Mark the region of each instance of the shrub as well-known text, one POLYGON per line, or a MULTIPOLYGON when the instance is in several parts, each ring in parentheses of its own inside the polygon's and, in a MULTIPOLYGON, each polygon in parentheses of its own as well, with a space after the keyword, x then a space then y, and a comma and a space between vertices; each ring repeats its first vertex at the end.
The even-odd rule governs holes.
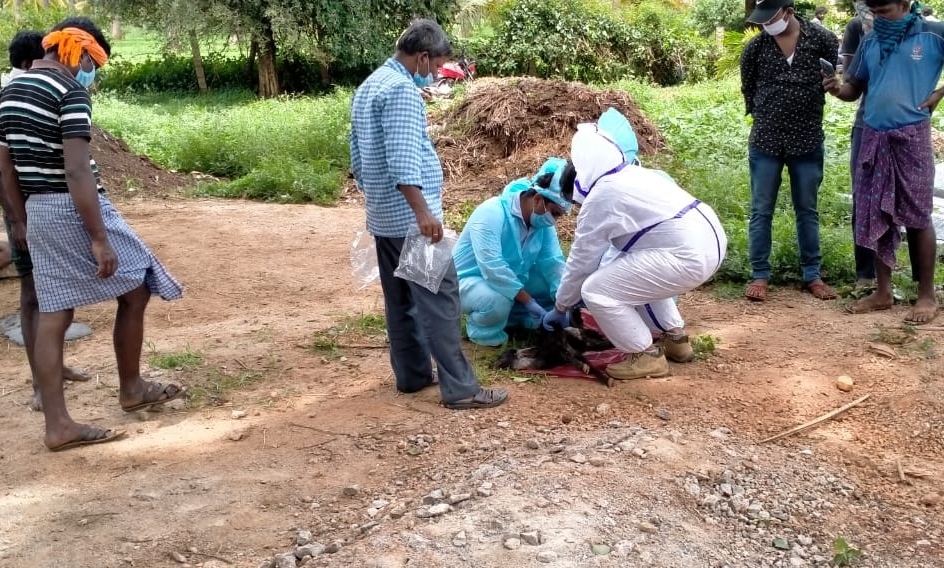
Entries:
MULTIPOLYGON (((167 54, 160 58, 150 58, 142 62, 123 60, 118 56, 102 70, 99 88, 106 91, 144 93, 171 92, 196 92, 198 89, 193 59, 188 56, 167 54)), ((208 87, 213 90, 226 89, 255 89, 257 82, 257 69, 255 64, 250 65, 247 57, 233 57, 212 53, 202 58, 208 87)), ((290 51, 280 55, 277 63, 281 86, 284 93, 300 93, 323 92, 330 90, 333 86, 323 82, 321 70, 318 61, 290 51)), ((332 78, 333 84, 354 85, 370 72, 363 69, 338 69, 332 78)))
POLYGON ((627 13, 627 20, 629 34, 626 46, 631 55, 630 64, 636 76, 645 77, 661 85, 674 85, 685 81, 692 82, 703 80, 714 74, 714 62, 718 51, 715 39, 700 37, 691 26, 691 20, 683 13, 657 0, 648 0, 638 4, 627 13))
POLYGON ((615 11, 606 3, 595 0, 508 0, 486 25, 481 26, 463 44, 478 61, 480 73, 504 76, 523 75, 588 82, 604 82, 634 76, 661 84, 672 84, 703 79, 711 74, 715 49, 712 41, 699 36, 684 13, 664 6, 661 0, 645 0, 622 11, 615 11))
POLYGON ((163 166, 181 171, 197 171, 228 179, 223 182, 203 187, 201 193, 284 202, 311 202, 328 205, 334 203, 349 167, 349 125, 350 91, 339 90, 332 94, 318 97, 283 97, 267 100, 255 100, 250 91, 215 92, 208 96, 144 95, 118 97, 107 94, 96 96, 94 118, 103 128, 122 138, 136 151, 147 155, 163 166))
POLYGON ((704 36, 713 36, 716 32, 716 28, 722 27, 728 32, 739 32, 745 30, 744 0, 696 0, 690 14, 693 27, 704 36))
POLYGON ((511 0, 499 9, 493 23, 494 34, 481 43, 481 52, 476 53, 482 73, 506 76, 525 75, 590 82, 611 80, 626 76, 629 72, 622 46, 627 35, 625 24, 610 14, 596 0, 511 0))

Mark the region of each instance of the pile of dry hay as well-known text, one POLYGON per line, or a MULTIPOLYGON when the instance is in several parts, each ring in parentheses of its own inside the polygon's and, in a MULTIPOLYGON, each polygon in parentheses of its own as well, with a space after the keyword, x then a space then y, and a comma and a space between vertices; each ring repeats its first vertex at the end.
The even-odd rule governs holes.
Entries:
POLYGON ((455 181, 470 174, 475 175, 510 158, 530 172, 547 157, 554 155, 565 157, 569 154, 569 144, 578 123, 593 122, 611 106, 627 117, 636 133, 642 155, 652 155, 664 148, 664 141, 656 126, 641 112, 626 92, 594 89, 583 84, 530 78, 508 78, 503 79, 481 79, 472 84, 462 101, 438 119, 443 128, 436 142, 448 179, 455 181))

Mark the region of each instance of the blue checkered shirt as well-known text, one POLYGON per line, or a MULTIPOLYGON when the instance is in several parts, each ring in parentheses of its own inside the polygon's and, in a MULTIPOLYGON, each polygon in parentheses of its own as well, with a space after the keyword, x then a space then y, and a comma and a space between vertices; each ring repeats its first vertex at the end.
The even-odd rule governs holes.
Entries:
POLYGON ((430 211, 439 221, 443 219, 441 195, 443 183, 443 173, 441 163, 428 136, 424 102, 415 85, 410 74, 402 64, 391 58, 369 76, 356 91, 352 103, 351 153, 352 167, 358 187, 365 194, 368 230, 372 235, 393 238, 406 236, 416 224, 414 212, 398 189, 398 185, 419 186, 430 211))

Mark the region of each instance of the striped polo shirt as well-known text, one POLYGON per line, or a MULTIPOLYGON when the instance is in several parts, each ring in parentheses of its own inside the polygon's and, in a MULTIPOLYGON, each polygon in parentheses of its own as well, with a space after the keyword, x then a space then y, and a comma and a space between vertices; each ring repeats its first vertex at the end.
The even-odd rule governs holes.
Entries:
MULTIPOLYGON (((22 193, 26 195, 41 193, 68 193, 64 164, 63 141, 70 138, 84 138, 91 141, 91 99, 87 90, 72 77, 58 71, 43 68, 30 70, 12 81, 0 93, 0 146, 8 147, 11 153, 22 193)), ((96 162, 89 156, 89 162, 99 191, 103 190, 96 162)))

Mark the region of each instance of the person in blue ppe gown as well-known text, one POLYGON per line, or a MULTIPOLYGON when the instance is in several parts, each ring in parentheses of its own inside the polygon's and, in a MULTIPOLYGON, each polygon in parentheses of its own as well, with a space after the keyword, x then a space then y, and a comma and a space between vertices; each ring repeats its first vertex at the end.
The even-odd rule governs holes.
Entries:
POLYGON ((458 275, 462 310, 467 316, 467 334, 470 341, 483 346, 500 346, 509 340, 505 328, 514 327, 536 330, 547 310, 552 308, 565 264, 556 228, 556 219, 568 213, 571 207, 571 195, 561 195, 561 180, 567 161, 559 158, 550 158, 532 179, 522 178, 508 184, 501 195, 488 199, 474 210, 460 236, 454 251, 454 259, 458 275))

